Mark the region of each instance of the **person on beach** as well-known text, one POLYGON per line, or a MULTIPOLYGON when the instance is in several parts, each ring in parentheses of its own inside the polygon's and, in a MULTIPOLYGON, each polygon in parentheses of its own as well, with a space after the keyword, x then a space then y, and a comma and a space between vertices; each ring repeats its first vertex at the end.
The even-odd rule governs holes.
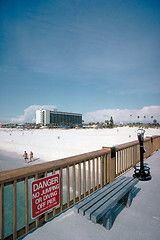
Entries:
POLYGON ((25 162, 26 163, 27 163, 28 155, 26 151, 24 151, 24 155, 23 155, 25 162))
POLYGON ((31 150, 30 155, 30 163, 32 161, 33 163, 33 152, 31 150))

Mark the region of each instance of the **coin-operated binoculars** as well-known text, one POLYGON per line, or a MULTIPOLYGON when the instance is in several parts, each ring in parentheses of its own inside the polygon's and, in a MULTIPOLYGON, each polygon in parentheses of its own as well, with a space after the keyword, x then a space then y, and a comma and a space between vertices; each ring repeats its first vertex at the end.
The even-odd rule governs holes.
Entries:
POLYGON ((151 180, 150 169, 150 168, 145 165, 144 164, 143 159, 143 155, 146 151, 143 145, 144 140, 144 136, 145 130, 143 129, 138 129, 137 134, 140 145, 140 166, 135 166, 135 170, 133 176, 133 177, 137 178, 142 181, 144 181, 151 180))

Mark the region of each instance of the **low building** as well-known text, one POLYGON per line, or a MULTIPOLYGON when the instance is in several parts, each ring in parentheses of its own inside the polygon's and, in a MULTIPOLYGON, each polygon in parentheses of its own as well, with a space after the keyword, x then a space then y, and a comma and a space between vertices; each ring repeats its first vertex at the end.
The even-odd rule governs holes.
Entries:
POLYGON ((66 112, 61 112, 56 110, 56 109, 51 110, 47 110, 41 109, 36 111, 36 124, 41 124, 39 125, 45 126, 50 124, 61 125, 72 125, 70 124, 77 125, 82 125, 82 114, 66 112))

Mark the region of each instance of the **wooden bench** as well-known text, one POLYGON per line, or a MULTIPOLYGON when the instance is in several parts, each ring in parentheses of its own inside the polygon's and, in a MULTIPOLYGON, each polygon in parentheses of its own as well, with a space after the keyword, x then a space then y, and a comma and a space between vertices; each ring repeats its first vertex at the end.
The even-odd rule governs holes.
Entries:
POLYGON ((84 216, 84 215, 90 220, 94 223, 98 223, 101 219, 103 223, 103 226, 107 228, 109 231, 112 226, 113 219, 112 218, 112 210, 114 206, 119 202, 117 201, 123 200, 127 208, 131 205, 132 197, 131 192, 133 187, 138 183, 138 179, 132 178, 133 177, 128 177, 120 176, 122 177, 118 177, 115 181, 110 184, 107 185, 91 194, 82 200, 77 204, 74 207, 74 211, 84 216))

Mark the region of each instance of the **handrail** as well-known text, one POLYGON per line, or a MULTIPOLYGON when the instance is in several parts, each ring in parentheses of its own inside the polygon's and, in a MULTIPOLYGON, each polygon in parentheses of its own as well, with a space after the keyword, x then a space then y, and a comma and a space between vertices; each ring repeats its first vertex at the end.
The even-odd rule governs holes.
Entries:
POLYGON ((53 170, 54 169, 55 170, 69 166, 85 161, 89 159, 95 158, 102 155, 109 153, 109 150, 103 149, 101 149, 99 150, 87 153, 76 155, 74 156, 61 159, 43 163, 31 166, 20 168, 12 170, 6 171, 0 173, 0 184, 3 183, 14 181, 16 179, 20 179, 37 174, 42 173, 47 171, 48 172, 53 170))
POLYGON ((139 142, 140 141, 137 140, 133 141, 126 143, 115 146, 116 151, 126 148, 134 146, 139 144, 139 142))

